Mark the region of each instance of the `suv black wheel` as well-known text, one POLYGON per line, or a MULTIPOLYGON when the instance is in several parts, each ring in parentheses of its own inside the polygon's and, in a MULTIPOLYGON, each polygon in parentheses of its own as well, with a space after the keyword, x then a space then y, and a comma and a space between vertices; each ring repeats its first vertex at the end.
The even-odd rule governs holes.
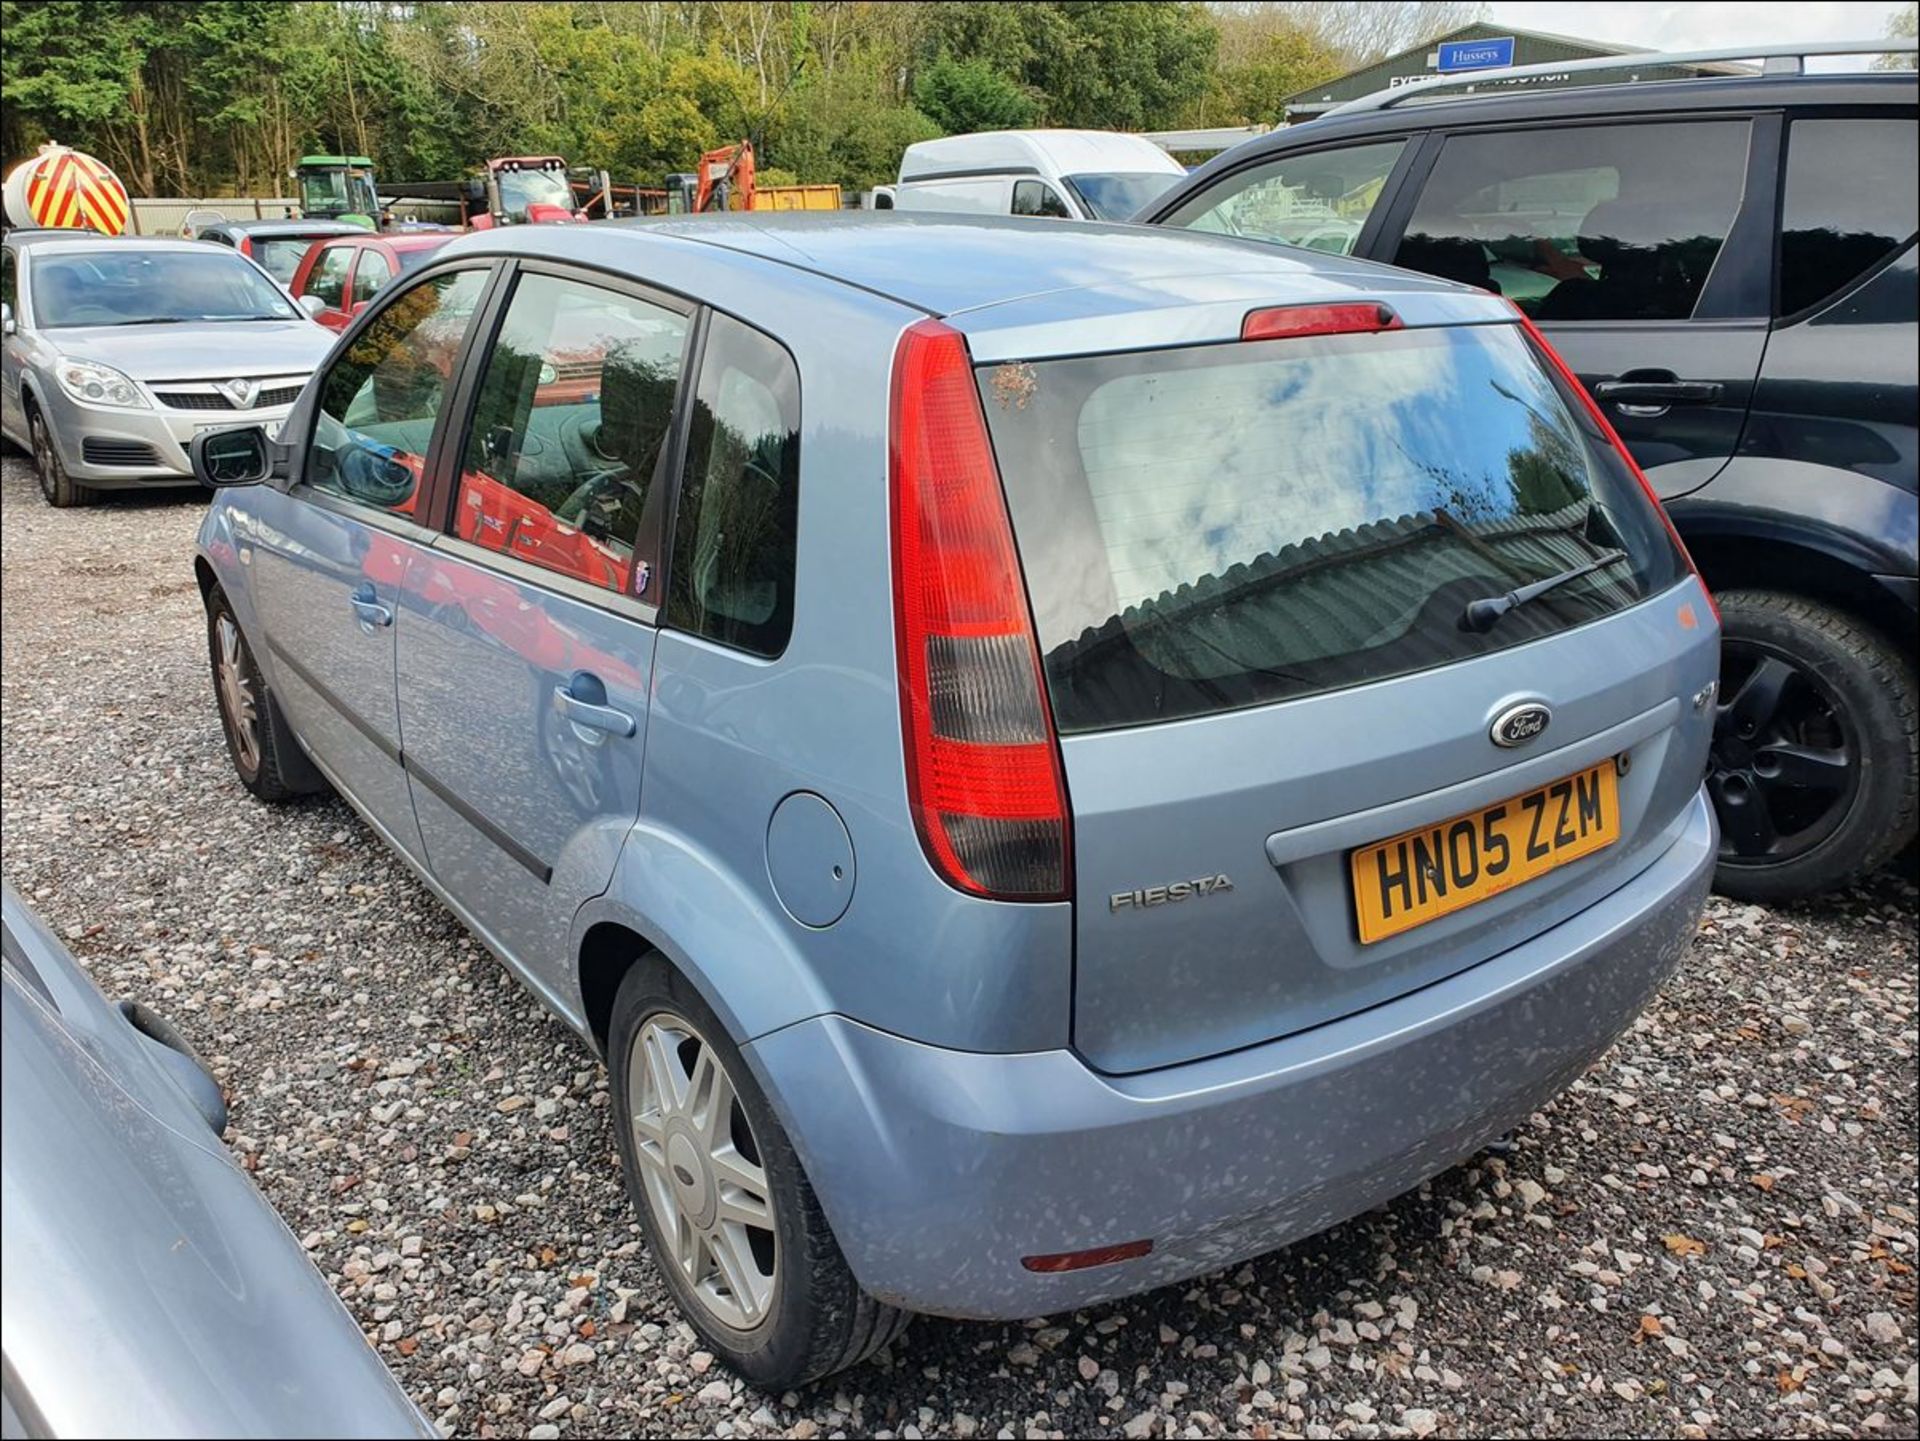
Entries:
POLYGON ((90 502, 94 497, 91 489, 74 481, 66 470, 54 445, 50 428, 37 409, 29 408, 27 418, 32 458, 42 496, 49 504, 57 508, 65 508, 90 502))
POLYGON ((300 748, 263 677, 228 599, 216 585, 206 597, 210 661, 221 723, 231 759, 240 781, 255 798, 272 803, 328 790, 326 781, 300 748))
POLYGON ((1721 684, 1708 784, 1722 827, 1716 888, 1739 899, 1793 900, 1860 877, 1895 855, 1914 836, 1916 817, 1916 684, 1914 670, 1886 640, 1846 614, 1819 602, 1778 592, 1739 589, 1718 596, 1723 624, 1721 684))
POLYGON ((657 1269, 681 1310, 711 1350, 753 1385, 772 1390, 795 1386, 852 1366, 898 1337, 911 1317, 866 1295, 853 1276, 789 1141, 730 1035, 692 985, 655 954, 643 958, 624 977, 612 1011, 607 1050, 615 1127, 625 1180, 657 1269))

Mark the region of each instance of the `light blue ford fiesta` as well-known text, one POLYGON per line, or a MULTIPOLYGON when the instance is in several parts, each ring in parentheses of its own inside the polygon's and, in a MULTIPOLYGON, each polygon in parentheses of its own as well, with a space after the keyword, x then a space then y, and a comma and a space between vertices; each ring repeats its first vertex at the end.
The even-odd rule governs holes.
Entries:
POLYGON ((627 1183, 660 1271, 707 1343, 754 1383, 783 1387, 854 1363, 895 1336, 909 1313, 1025 1318, 1171 1283, 1286 1244, 1414 1186, 1522 1121, 1605 1050, 1672 970, 1695 927, 1716 849, 1700 784, 1714 709, 1714 605, 1611 432, 1516 312, 1493 296, 1380 266, 1193 235, 1011 218, 744 216, 496 231, 457 242, 379 298, 336 346, 277 439, 246 429, 201 438, 197 470, 218 492, 197 547, 219 711, 240 781, 269 802, 332 786, 521 978, 607 1057, 627 1183))

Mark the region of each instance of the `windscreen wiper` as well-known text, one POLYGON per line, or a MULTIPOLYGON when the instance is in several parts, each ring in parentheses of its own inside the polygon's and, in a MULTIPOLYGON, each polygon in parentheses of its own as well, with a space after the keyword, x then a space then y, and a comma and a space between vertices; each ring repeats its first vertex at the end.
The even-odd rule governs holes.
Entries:
POLYGON ((1485 633, 1505 614, 1546 594, 1562 585, 1608 567, 1629 558, 1628 552, 1616 549, 1604 553, 1587 562, 1498 596, 1475 599, 1468 604, 1460 619, 1460 626, 1463 630, 1485 633))

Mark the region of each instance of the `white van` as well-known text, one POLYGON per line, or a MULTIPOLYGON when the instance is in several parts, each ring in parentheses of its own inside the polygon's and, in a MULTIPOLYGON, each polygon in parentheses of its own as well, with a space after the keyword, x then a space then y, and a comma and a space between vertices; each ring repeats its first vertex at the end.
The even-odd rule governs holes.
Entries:
POLYGON ((989 131, 913 143, 904 153, 893 198, 896 209, 956 211, 1126 221, 1186 173, 1165 151, 1141 136, 1092 130, 989 131))

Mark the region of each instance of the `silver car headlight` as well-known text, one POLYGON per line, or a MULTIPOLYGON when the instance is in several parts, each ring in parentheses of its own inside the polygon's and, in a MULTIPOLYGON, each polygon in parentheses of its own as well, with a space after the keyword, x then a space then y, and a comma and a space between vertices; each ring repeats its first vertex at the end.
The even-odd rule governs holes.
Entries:
POLYGON ((127 409, 150 408, 150 404, 132 380, 121 372, 103 364, 82 360, 63 359, 55 365, 55 375, 61 387, 73 400, 89 405, 127 409))

